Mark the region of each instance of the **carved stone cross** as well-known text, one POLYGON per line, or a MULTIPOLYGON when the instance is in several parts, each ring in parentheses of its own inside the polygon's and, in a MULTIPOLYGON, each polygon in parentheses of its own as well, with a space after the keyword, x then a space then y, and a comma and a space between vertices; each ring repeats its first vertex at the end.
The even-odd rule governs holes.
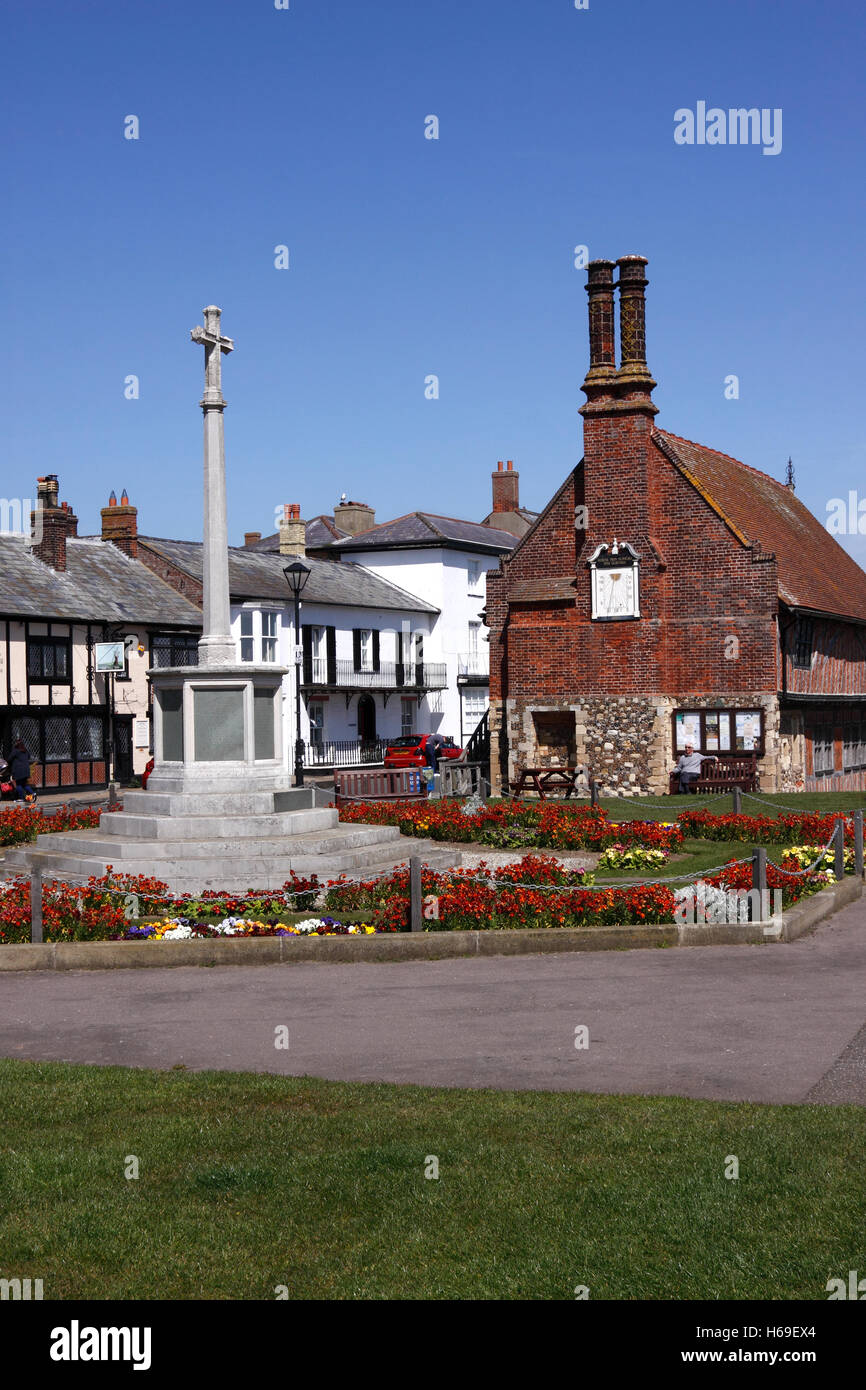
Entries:
POLYGON ((201 405, 225 405, 221 391, 221 354, 233 351, 234 347, 233 340, 220 334, 220 323, 221 311, 219 307, 212 305, 204 308, 205 327, 199 326, 190 331, 191 340, 205 347, 205 396, 201 405))

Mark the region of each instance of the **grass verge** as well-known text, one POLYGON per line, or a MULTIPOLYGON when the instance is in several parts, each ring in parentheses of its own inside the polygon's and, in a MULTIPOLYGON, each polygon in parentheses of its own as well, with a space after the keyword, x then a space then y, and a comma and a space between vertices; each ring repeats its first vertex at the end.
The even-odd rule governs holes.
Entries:
MULTIPOLYGON (((627 868, 605 869, 594 869, 595 883, 599 885, 633 879, 641 881, 660 881, 704 872, 723 865, 731 859, 744 859, 752 857, 753 848, 752 843, 686 838, 682 845, 670 858, 665 866, 657 870, 652 868, 631 869, 627 868)), ((768 860, 778 865, 790 846, 769 844, 765 846, 768 860)))
POLYGON ((0 1276, 43 1278, 46 1299, 271 1299, 280 1284, 296 1299, 572 1299, 575 1285, 589 1285, 591 1299, 826 1299, 826 1281, 862 1264, 866 1191, 861 1180, 866 1111, 856 1107, 767 1106, 564 1093, 469 1091, 342 1083, 238 1073, 155 1072, 1 1060, 0 1109, 5 1136, 0 1167, 3 1216, 0 1276), (739 1179, 724 1178, 729 1154, 739 1158, 739 1179), (140 1162, 137 1181, 123 1176, 131 1154, 140 1162), (430 1156, 438 1158, 439 1180, 423 1176, 430 1156))
MULTIPOLYGON (((646 797, 646 801, 653 804, 642 805, 643 798, 601 798, 599 804, 613 820, 621 821, 636 819, 674 821, 683 810, 706 810, 718 815, 731 813, 733 804, 732 794, 721 795, 682 795, 646 797)), ((803 814, 815 813, 826 814, 836 811, 847 812, 858 809, 866 809, 866 797, 862 791, 847 792, 759 794, 759 800, 742 793, 742 813, 749 815, 764 815, 776 817, 792 809, 803 814)))

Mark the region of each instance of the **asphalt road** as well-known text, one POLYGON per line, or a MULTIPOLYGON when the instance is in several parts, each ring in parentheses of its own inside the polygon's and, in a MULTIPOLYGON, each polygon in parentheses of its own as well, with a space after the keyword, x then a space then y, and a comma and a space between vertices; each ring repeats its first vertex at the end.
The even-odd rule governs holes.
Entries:
MULTIPOLYGON (((391 964, 189 968, 0 975, 0 1054, 11 1057, 162 1068, 250 1070, 341 1079, 453 1086, 659 1094, 730 1100, 866 1104, 866 899, 861 899, 794 944, 564 954, 391 964), (577 1028, 588 1028, 588 1048, 575 1047, 577 1028), (288 1029, 288 1049, 275 1046, 279 1029, 288 1029)), ((169 942, 129 950, 171 950, 169 942)))

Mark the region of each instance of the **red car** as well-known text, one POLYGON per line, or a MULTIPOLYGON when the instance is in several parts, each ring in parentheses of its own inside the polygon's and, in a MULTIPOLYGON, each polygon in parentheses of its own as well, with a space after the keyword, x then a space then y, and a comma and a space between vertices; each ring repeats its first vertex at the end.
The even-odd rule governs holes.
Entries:
MULTIPOLYGON (((397 769, 411 767, 424 767, 428 765, 425 752, 428 735, 406 735, 391 741, 385 750, 384 765, 385 769, 397 769)), ((453 738, 445 738, 444 744, 439 750, 438 759, 456 759, 462 755, 463 749, 454 744, 453 738)))

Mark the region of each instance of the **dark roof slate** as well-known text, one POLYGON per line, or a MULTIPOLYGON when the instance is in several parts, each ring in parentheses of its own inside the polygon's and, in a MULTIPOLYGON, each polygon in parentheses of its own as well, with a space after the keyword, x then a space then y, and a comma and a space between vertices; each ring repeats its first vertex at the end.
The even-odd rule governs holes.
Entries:
POLYGON ((0 535, 0 611, 13 616, 77 621, 146 623, 201 628, 201 610, 156 576, 140 561, 130 559, 114 545, 95 538, 67 538, 67 570, 59 573, 40 561, 26 545, 24 536, 0 535))
MULTIPOLYGON (((434 606, 374 574, 363 566, 351 563, 340 564, 307 556, 303 559, 312 571, 303 592, 306 601, 335 605, 434 613, 440 611, 434 606)), ((288 588, 283 569, 292 557, 276 553, 229 547, 229 584, 232 597, 239 599, 287 599, 288 588)), ((202 580, 202 543, 146 537, 138 538, 194 579, 202 580)))
POLYGON ((516 537, 507 532, 478 523, 429 513, 413 512, 397 519, 382 523, 348 538, 334 543, 332 548, 336 551, 367 549, 380 549, 423 545, 447 548, 451 545, 464 549, 471 548, 490 553, 510 552, 517 544, 516 537))

